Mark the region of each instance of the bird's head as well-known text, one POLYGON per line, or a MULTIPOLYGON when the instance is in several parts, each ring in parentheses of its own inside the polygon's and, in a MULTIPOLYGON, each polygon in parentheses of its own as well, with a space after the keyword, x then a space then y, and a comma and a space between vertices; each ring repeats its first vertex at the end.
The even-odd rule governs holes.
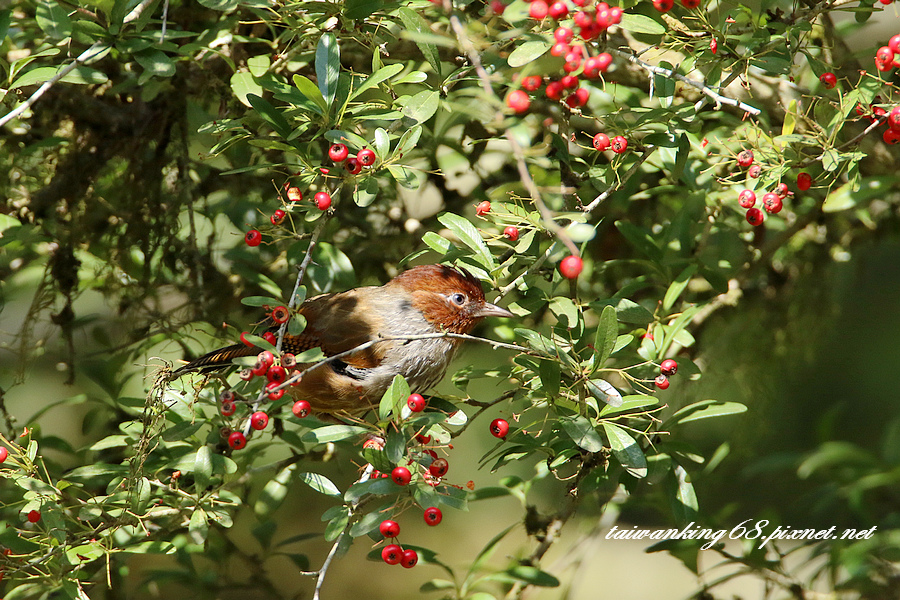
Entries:
POLYGON ((477 279, 463 269, 457 269, 442 265, 426 265, 412 268, 400 274, 391 281, 389 285, 398 285, 411 295, 411 302, 436 329, 452 333, 467 334, 484 318, 490 316, 505 317, 514 317, 512 313, 505 309, 487 302, 483 291, 477 279))

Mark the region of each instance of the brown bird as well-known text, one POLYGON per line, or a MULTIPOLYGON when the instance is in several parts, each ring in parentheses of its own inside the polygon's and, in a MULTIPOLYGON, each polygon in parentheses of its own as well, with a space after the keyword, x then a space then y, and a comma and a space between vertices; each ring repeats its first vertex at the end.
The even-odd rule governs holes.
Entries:
MULTIPOLYGON (((486 316, 514 317, 508 310, 487 302, 480 284, 469 272, 441 265, 428 265, 410 268, 382 286, 361 287, 344 292, 318 295, 305 301, 296 311, 308 321, 301 335, 284 335, 282 351, 297 354, 309 349, 320 348, 327 358, 348 352, 307 373, 299 384, 289 389, 292 396, 309 402, 314 411, 330 413, 342 411, 357 412, 376 406, 397 373, 404 376, 413 392, 422 392, 437 384, 443 377, 462 340, 447 337, 405 340, 384 340, 379 338, 442 333, 467 334, 486 316), (369 342, 375 343, 356 351, 352 350, 369 342)), ((175 378, 191 371, 228 367, 234 358, 259 354, 260 348, 238 344, 217 350, 194 360, 174 373, 175 378)), ((302 370, 310 364, 297 365, 302 370)))

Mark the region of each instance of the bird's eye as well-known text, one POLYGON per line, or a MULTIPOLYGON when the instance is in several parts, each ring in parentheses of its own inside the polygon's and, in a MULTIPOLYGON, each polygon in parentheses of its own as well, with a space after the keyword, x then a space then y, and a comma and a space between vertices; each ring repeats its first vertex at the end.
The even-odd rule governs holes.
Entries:
POLYGON ((463 306, 466 301, 466 296, 461 293, 456 293, 450 296, 450 300, 455 304, 459 306, 463 306))

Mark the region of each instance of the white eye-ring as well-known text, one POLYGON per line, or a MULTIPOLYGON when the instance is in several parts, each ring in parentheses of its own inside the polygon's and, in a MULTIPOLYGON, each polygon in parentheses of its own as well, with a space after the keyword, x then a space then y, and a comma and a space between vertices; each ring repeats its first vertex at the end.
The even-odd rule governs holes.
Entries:
POLYGON ((463 306, 466 302, 467 299, 465 295, 461 293, 455 293, 450 296, 450 300, 455 304, 459 306, 463 306))

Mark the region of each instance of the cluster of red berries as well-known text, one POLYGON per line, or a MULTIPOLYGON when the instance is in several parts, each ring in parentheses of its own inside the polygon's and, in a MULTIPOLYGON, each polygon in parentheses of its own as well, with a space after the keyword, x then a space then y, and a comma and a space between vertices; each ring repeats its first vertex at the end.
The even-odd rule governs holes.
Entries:
MULTIPOLYGON (((519 229, 515 226, 506 226, 503 232, 503 236, 513 242, 517 241, 519 237, 519 229)), ((476 215, 483 216, 491 211, 491 205, 490 201, 485 200, 476 205, 476 215)))
POLYGON ((660 374, 655 378, 654 382, 657 388, 664 390, 670 386, 669 378, 675 374, 678 366, 676 361, 672 359, 665 359, 660 365, 660 374))
MULTIPOLYGON (((564 0, 555 0, 549 4, 544 0, 530 0, 529 17, 541 21, 548 16, 559 22, 569 19, 570 12, 574 12, 571 18, 572 26, 560 24, 554 31, 554 43, 550 50, 550 55, 564 58, 563 76, 548 82, 545 89, 546 98, 557 101, 564 99, 569 108, 579 108, 587 104, 590 94, 588 90, 580 87, 579 74, 588 80, 596 79, 609 68, 613 61, 612 55, 605 52, 591 56, 585 43, 595 39, 609 28, 620 23, 623 11, 619 6, 610 7, 605 1, 593 5, 593 0, 572 0, 572 7, 564 0), (576 33, 582 41, 576 41, 576 33)), ((522 78, 521 88, 510 92, 506 99, 507 106, 517 113, 526 112, 530 106, 531 100, 527 92, 539 91, 543 84, 543 77, 533 75, 522 78)))
MULTIPOLYGON (((674 0, 653 0, 653 5, 659 12, 669 12, 674 6, 674 0)), ((696 8, 701 4, 701 0, 681 0, 681 5, 688 9, 692 9, 696 8)), ((716 52, 714 48, 712 52, 716 52)))
POLYGON ((628 148, 628 142, 626 138, 620 135, 613 137, 611 140, 608 135, 601 132, 593 136, 592 143, 593 147, 598 151, 602 152, 610 149, 617 154, 622 154, 626 152, 628 148))
MULTIPOLYGON (((760 209, 755 207, 757 196, 752 190, 745 189, 739 195, 739 203, 741 207, 747 209, 746 216, 747 222, 754 226, 759 226, 764 222, 765 218, 764 214, 760 209)), ((783 207, 783 201, 789 195, 793 193, 789 191, 787 184, 779 183, 773 192, 768 192, 763 195, 762 200, 762 206, 766 213, 773 214, 779 213, 783 207)), ((801 173, 798 177, 798 185, 801 180, 808 190, 812 181, 810 176, 805 173, 801 173), (809 178, 808 185, 806 178, 809 178)))
POLYGON ((337 164, 343 164, 344 168, 352 175, 359 174, 363 168, 373 166, 376 161, 376 155, 371 149, 365 148, 361 149, 354 157, 350 157, 348 147, 342 143, 335 143, 329 148, 328 155, 331 160, 337 164))
MULTIPOLYGON (((885 143, 892 145, 900 143, 900 105, 893 107, 889 112, 884 108, 874 105, 870 106, 870 114, 861 104, 856 106, 856 113, 861 116, 865 116, 873 122, 879 121, 887 125, 882 137, 885 143)), ((876 97, 876 103, 880 99, 876 97)))
POLYGON ((876 53, 875 58, 876 68, 880 71, 885 72, 893 70, 895 68, 900 68, 900 62, 894 59, 900 56, 900 33, 891 37, 887 45, 879 48, 876 53))
MULTIPOLYGON (((390 565, 394 565, 399 564, 405 568, 412 568, 418 563, 418 555, 416 551, 412 549, 404 550, 400 545, 395 542, 400 533, 400 527, 398 523, 392 520, 383 520, 379 527, 379 531, 385 539, 389 539, 392 543, 387 545, 382 549, 381 556, 383 561, 390 565)), ((442 513, 440 509, 436 507, 429 507, 424 511, 423 516, 425 523, 430 526, 437 526, 442 520, 442 513)))

